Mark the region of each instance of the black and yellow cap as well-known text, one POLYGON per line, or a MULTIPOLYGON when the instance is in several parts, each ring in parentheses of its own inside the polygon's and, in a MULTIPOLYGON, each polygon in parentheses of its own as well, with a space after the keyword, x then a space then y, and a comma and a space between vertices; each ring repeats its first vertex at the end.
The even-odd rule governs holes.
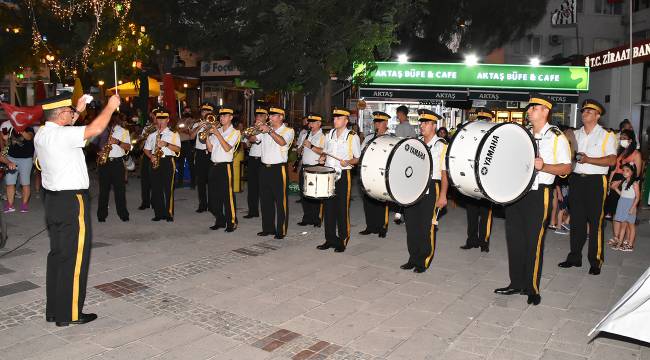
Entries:
POLYGON ((67 91, 56 96, 48 98, 40 102, 43 110, 51 110, 64 107, 72 107, 72 93, 67 91))
POLYGON ((541 105, 546 107, 550 110, 552 110, 554 103, 549 97, 538 93, 534 93, 532 94, 531 94, 527 108, 534 105, 541 105))
POLYGON ((277 107, 270 107, 268 111, 268 114, 271 115, 276 114, 285 115, 285 111, 283 108, 277 107))
POLYGON ((214 111, 214 106, 211 104, 206 102, 202 104, 200 109, 203 111, 210 111, 210 112, 214 111))
POLYGON ((493 120, 494 116, 493 112, 486 108, 477 108, 476 111, 476 118, 479 120, 493 120))
POLYGON ((265 108, 258 107, 257 109, 256 107, 255 114, 263 114, 268 115, 268 110, 264 109, 265 108))
POLYGON ((376 111, 372 113, 374 123, 375 122, 386 121, 390 119, 390 117, 387 113, 380 111, 376 111))
POLYGON ((307 121, 310 122, 322 121, 323 117, 319 114, 314 113, 310 113, 307 117, 307 121))
POLYGON ((157 110, 156 108, 154 115, 156 119, 169 119, 170 115, 168 111, 166 109, 162 108, 158 108, 157 110))
POLYGON ((420 122, 428 122, 432 121, 437 123, 437 121, 441 119, 441 116, 432 111, 428 109, 418 109, 417 113, 418 113, 420 122))
POLYGON ((595 110, 599 112, 601 116, 605 114, 605 110, 604 106, 597 101, 593 99, 587 99, 583 101, 581 109, 581 112, 587 109, 591 109, 595 110))
POLYGON ((347 109, 343 108, 339 108, 335 107, 332 111, 332 117, 349 116, 350 116, 351 112, 347 109))
POLYGON ((226 114, 234 114, 234 110, 232 107, 225 105, 220 108, 218 113, 219 115, 226 114))

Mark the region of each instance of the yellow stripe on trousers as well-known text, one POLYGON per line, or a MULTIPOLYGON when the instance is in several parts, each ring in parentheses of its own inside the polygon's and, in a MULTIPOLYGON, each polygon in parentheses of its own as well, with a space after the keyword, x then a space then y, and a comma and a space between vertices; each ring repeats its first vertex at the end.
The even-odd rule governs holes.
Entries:
POLYGON ((486 235, 484 241, 486 243, 488 243, 490 238, 492 221, 492 208, 490 208, 488 212, 488 219, 487 224, 486 235))
MULTIPOLYGON (((433 218, 435 215, 436 209, 434 205, 432 216, 430 228, 430 236, 431 250, 430 254, 425 260, 425 268, 428 268, 431 260, 433 258, 435 250, 435 226, 433 223, 433 218)), ((435 182, 435 188, 436 194, 435 201, 437 201, 439 194, 440 189, 439 188, 439 184, 435 182)))
POLYGON ((286 192, 287 188, 286 177, 286 173, 285 166, 281 166, 282 171, 283 187, 283 200, 284 218, 285 220, 282 226, 282 235, 285 236, 287 231, 288 214, 287 209, 287 196, 286 192))
POLYGON ((172 168, 171 188, 170 192, 169 207, 169 216, 173 218, 174 210, 174 193, 175 173, 176 169, 175 162, 172 158, 171 160, 172 168))
POLYGON ((85 211, 83 198, 81 194, 76 195, 79 204, 78 225, 79 229, 78 234, 78 242, 73 281, 72 308, 71 317, 71 321, 77 321, 79 316, 78 312, 79 294, 79 279, 82 264, 86 230, 85 227, 85 211))
POLYGON ((539 294, 538 284, 537 280, 539 269, 539 265, 541 253, 541 245, 545 230, 545 225, 547 217, 549 201, 549 189, 544 187, 544 211, 543 218, 540 231, 539 230, 537 245, 535 260, 532 282, 535 294, 539 294))
POLYGON ((389 218, 389 208, 387 203, 386 202, 385 209, 384 227, 384 230, 387 230, 389 218))
POLYGON ((602 178, 603 182, 603 199, 602 201, 599 222, 597 236, 597 253, 596 258, 599 267, 602 266, 603 261, 602 258, 603 236, 602 230, 602 226, 604 214, 604 206, 607 195, 607 178, 603 174, 602 178))
POLYGON ((231 213, 231 222, 233 226, 236 224, 235 208, 234 203, 234 196, 232 186, 232 179, 231 168, 232 164, 231 163, 226 165, 227 169, 228 179, 228 189, 230 205, 231 213))
POLYGON ((351 186, 351 170, 346 170, 347 174, 347 182, 346 215, 346 236, 344 246, 347 246, 350 236, 350 219, 349 210, 350 206, 351 186))

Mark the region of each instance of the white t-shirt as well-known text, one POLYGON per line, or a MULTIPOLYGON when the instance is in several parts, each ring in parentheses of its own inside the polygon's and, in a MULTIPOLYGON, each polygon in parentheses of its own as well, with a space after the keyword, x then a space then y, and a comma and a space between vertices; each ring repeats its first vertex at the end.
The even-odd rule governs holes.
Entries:
POLYGON ((38 162, 41 168, 42 184, 45 189, 52 191, 89 189, 89 179, 83 149, 86 144, 84 137, 85 126, 62 126, 49 121, 41 127, 35 137, 34 145, 38 153, 38 162))

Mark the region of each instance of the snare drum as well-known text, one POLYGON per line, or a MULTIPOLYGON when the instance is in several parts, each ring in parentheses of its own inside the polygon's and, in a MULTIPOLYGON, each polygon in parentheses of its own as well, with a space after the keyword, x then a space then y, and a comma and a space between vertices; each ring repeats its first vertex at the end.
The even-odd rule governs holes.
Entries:
POLYGON ((360 160, 360 175, 363 189, 370 197, 382 201, 391 201, 401 205, 406 206, 414 204, 426 193, 432 173, 432 162, 431 155, 425 143, 418 139, 411 138, 405 139, 392 136, 379 136, 366 146, 362 153, 360 160))
POLYGON ((319 199, 325 199, 333 197, 335 194, 335 190, 336 172, 334 168, 322 166, 312 166, 303 168, 303 179, 304 183, 303 188, 303 195, 308 198, 319 199))
POLYGON ((533 138, 529 131, 519 124, 513 123, 495 123, 484 121, 474 121, 459 128, 451 140, 447 150, 446 162, 450 183, 465 195, 478 199, 486 199, 499 204, 507 204, 516 201, 529 191, 535 178, 534 160, 537 148, 533 138))

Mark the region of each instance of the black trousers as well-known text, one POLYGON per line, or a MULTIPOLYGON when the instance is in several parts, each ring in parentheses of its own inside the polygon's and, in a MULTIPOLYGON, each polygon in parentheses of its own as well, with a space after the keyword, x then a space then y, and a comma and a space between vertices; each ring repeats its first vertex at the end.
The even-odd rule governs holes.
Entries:
POLYGON ((324 200, 324 222, 326 243, 335 248, 345 248, 349 242, 350 236, 350 216, 349 211, 351 192, 351 170, 342 170, 340 179, 335 184, 335 196, 324 200))
POLYGON ((141 188, 141 205, 148 208, 151 204, 151 164, 150 160, 147 156, 143 154, 141 158, 140 174, 141 188))
POLYGON ((435 253, 435 249, 436 241, 435 237, 436 229, 432 223, 435 212, 435 204, 438 198, 440 190, 440 181, 435 180, 431 180, 429 184, 427 194, 418 202, 410 206, 404 207, 404 214, 406 222, 407 240, 407 246, 409 254, 409 258, 408 263, 420 268, 427 269, 430 265, 435 253))
POLYGON ((605 175, 592 175, 582 176, 578 174, 573 174, 569 181, 571 202, 570 211, 571 218, 570 231, 570 240, 571 250, 567 257, 567 261, 577 265, 582 263, 582 250, 587 239, 589 236, 588 255, 588 259, 592 267, 600 268, 604 261, 604 248, 603 221, 604 213, 603 209, 608 187, 608 182, 605 175), (589 228, 589 235, 587 232, 589 228))
POLYGON ((113 187, 115 204, 118 216, 122 219, 129 218, 129 213, 127 209, 125 190, 125 177, 124 179, 125 169, 122 158, 116 158, 108 160, 106 164, 98 167, 99 179, 99 193, 97 215, 98 219, 105 219, 108 215, 108 204, 111 187, 113 187))
POLYGON ((286 162, 279 164, 268 165, 262 164, 260 168, 260 189, 263 232, 272 233, 282 236, 286 236, 288 225, 288 204, 287 189, 288 191, 287 166, 286 162))
POLYGON ((545 230, 549 220, 553 194, 552 187, 540 185, 540 189, 530 191, 521 199, 505 208, 506 224, 506 236, 509 266, 510 287, 523 290, 530 294, 539 294, 539 285, 542 272, 545 230))
POLYGON ((158 169, 152 169, 152 204, 156 217, 161 218, 173 218, 174 214, 174 187, 175 165, 173 157, 162 157, 158 169))
POLYGON ((209 170, 209 197, 210 211, 215 217, 215 224, 232 228, 236 228, 237 224, 236 211, 236 201, 233 188, 234 184, 233 175, 233 166, 231 161, 227 163, 221 163, 213 164, 209 170))
POLYGON ((389 207, 388 203, 374 199, 365 194, 363 196, 363 206, 366 224, 366 230, 375 233, 386 232, 388 227, 388 221, 389 207))
POLYGON ((208 210, 208 195, 207 197, 209 171, 211 164, 210 158, 210 154, 203 150, 195 149, 195 173, 197 190, 199 202, 198 209, 208 210))
POLYGON ((46 191, 44 200, 47 226, 50 242, 50 251, 47 258, 46 291, 47 300, 46 305, 46 316, 54 317, 57 322, 68 322, 78 320, 84 306, 89 265, 92 233, 91 227, 90 204, 88 190, 62 191, 46 191))
POLYGON ((259 178, 260 171, 261 161, 259 157, 255 157, 249 156, 247 162, 247 172, 248 192, 247 196, 248 208, 248 215, 253 216, 259 216, 259 207, 260 197, 259 193, 260 183, 260 176, 259 178))
POLYGON ((179 156, 176 159, 176 166, 178 173, 176 176, 176 184, 182 184, 184 180, 185 162, 186 160, 190 171, 191 179, 191 184, 195 186, 194 175, 194 166, 193 162, 194 156, 194 141, 190 140, 181 141, 181 148, 179 156))
POLYGON ((492 223, 492 208, 491 203, 485 200, 474 199, 469 197, 464 197, 467 219, 467 238, 466 245, 471 246, 489 246, 489 241, 492 223))
POLYGON ((304 189, 304 169, 314 165, 304 165, 300 167, 299 176, 299 182, 300 194, 302 198, 301 203, 302 208, 303 212, 302 222, 308 224, 319 225, 322 223, 323 213, 323 209, 324 205, 322 200, 312 199, 302 196, 304 189))

